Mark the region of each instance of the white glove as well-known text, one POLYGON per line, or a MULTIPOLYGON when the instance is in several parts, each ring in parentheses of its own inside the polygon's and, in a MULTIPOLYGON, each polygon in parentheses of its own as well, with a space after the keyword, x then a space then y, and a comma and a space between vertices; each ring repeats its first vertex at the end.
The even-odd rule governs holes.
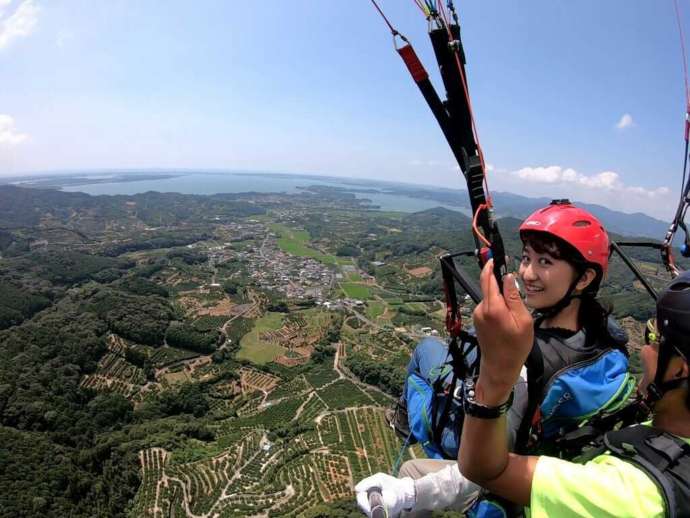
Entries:
POLYGON ((383 504, 387 508, 389 518, 397 518, 403 510, 411 510, 414 506, 416 502, 416 494, 414 482, 412 478, 406 477, 399 479, 383 473, 378 473, 360 481, 355 487, 357 502, 361 511, 369 517, 371 517, 371 511, 367 493, 367 490, 373 487, 380 487, 382 496, 383 504))

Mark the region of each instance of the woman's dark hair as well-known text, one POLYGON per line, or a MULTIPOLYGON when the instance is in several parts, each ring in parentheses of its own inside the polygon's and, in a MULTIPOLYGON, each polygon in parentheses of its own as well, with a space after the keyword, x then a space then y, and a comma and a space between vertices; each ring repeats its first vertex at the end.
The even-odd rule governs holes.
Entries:
POLYGON ((576 271, 577 279, 589 268, 593 269, 596 274, 595 278, 579 296, 581 300, 578 315, 578 324, 585 329, 588 343, 596 338, 613 340, 608 329, 608 318, 614 308, 609 304, 603 305, 596 297, 600 285, 603 278, 603 273, 599 265, 588 262, 576 248, 564 240, 560 238, 544 232, 532 231, 522 231, 521 238, 524 246, 529 245, 537 254, 547 254, 555 259, 567 261, 576 271))

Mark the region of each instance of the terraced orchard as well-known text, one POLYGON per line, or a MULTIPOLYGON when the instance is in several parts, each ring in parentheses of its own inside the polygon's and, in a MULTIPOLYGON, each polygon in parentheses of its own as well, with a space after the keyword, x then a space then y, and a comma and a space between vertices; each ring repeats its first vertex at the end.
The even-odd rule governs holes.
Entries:
POLYGON ((329 411, 315 390, 306 397, 282 399, 251 416, 220 424, 216 440, 225 446, 218 455, 192 462, 175 463, 176 453, 159 448, 149 448, 140 452, 142 482, 129 516, 157 518, 180 516, 209 518, 259 516, 298 516, 308 509, 321 503, 354 498, 353 485, 359 478, 378 471, 390 472, 400 450, 401 443, 386 424, 381 407, 366 407, 329 411), (282 439, 280 430, 289 430, 282 439))
POLYGON ((85 375, 80 382, 81 387, 101 392, 113 392, 118 393, 130 399, 136 399, 146 383, 146 378, 143 370, 128 362, 125 358, 125 351, 127 347, 122 338, 112 334, 107 339, 107 352, 101 359, 94 374, 85 375))

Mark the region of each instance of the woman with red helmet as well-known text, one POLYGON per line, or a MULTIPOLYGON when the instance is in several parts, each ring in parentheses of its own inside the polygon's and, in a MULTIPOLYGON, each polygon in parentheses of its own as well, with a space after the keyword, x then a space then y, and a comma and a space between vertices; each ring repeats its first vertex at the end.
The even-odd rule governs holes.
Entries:
POLYGON ((522 282, 526 305, 534 309, 539 323, 538 327, 560 328, 576 331, 585 326, 605 323, 605 311, 595 300, 600 284, 607 272, 610 249, 609 238, 603 226, 595 216, 565 200, 558 200, 530 215, 520 226, 520 235, 524 246, 518 275, 522 282))
MULTIPOLYGON (((525 218, 519 229, 523 247, 518 275, 522 288, 525 304, 532 309, 535 331, 533 352, 515 388, 513 404, 508 413, 508 428, 512 449, 520 453, 538 451, 546 444, 553 444, 561 431, 573 429, 593 413, 621 404, 634 389, 634 380, 627 371, 626 334, 609 318, 609 314, 595 298, 608 269, 609 237, 597 217, 565 200, 557 200, 525 218), (579 380, 583 379, 590 392, 578 395, 579 380)), ((369 515, 367 489, 379 486, 391 517, 403 511, 403 516, 428 516, 432 510, 451 508, 463 511, 476 500, 480 488, 461 475, 452 451, 446 454, 446 460, 424 459, 409 461, 402 465, 398 478, 380 473, 362 480, 356 487, 360 508, 369 515)), ((416 348, 407 372, 429 373, 449 360, 446 346, 437 339, 425 339, 416 348)), ((398 422, 396 428, 399 432, 406 428, 406 422, 398 422)), ((406 408, 404 395, 399 405, 406 408)), ((403 421, 409 417, 403 412, 403 421)), ((483 514, 475 509, 475 515, 483 514)))

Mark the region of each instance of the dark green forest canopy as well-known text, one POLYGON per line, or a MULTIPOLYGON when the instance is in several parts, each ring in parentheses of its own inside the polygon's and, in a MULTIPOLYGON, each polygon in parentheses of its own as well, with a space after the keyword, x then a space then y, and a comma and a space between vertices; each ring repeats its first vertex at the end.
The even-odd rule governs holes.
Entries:
POLYGON ((47 220, 62 225, 70 224, 71 228, 85 232, 96 230, 103 230, 108 222, 113 220, 123 222, 133 217, 148 225, 158 226, 205 220, 214 217, 241 217, 264 214, 265 209, 255 204, 242 200, 236 195, 228 194, 205 196, 150 192, 128 196, 92 196, 77 192, 73 193, 46 189, 30 189, 0 184, 0 228, 5 230, 37 226, 47 220))

